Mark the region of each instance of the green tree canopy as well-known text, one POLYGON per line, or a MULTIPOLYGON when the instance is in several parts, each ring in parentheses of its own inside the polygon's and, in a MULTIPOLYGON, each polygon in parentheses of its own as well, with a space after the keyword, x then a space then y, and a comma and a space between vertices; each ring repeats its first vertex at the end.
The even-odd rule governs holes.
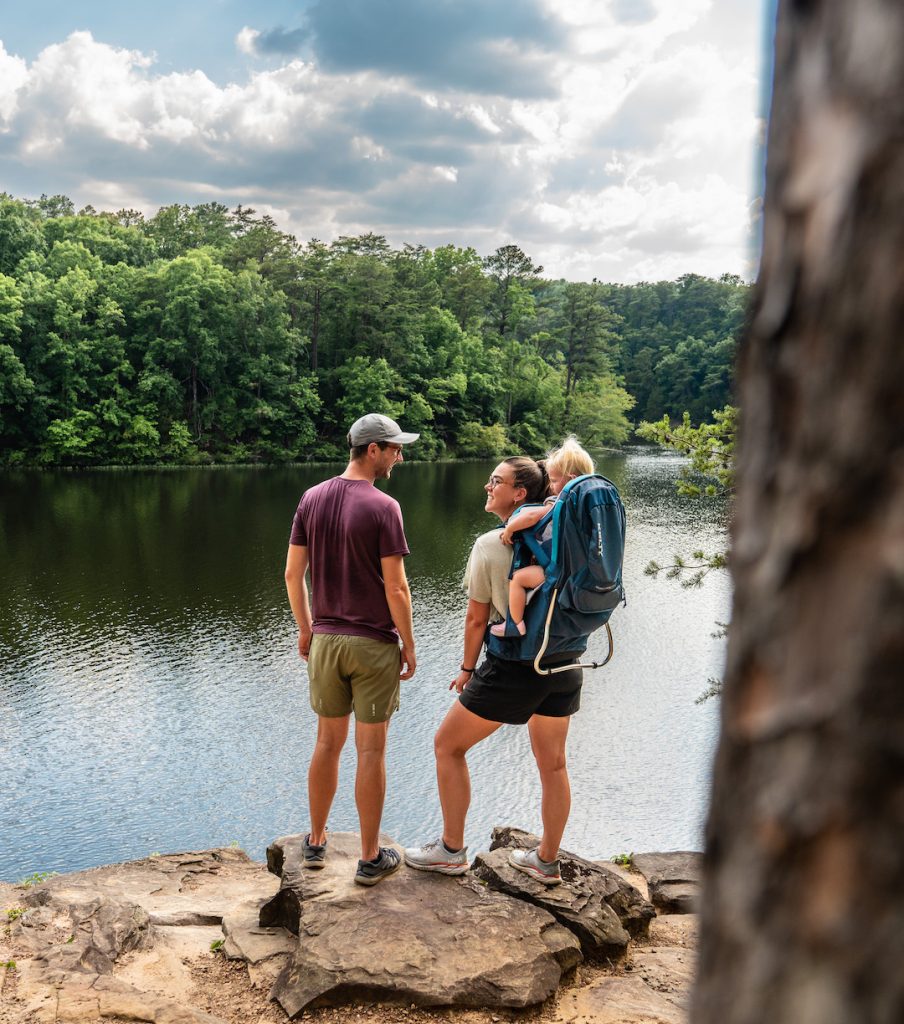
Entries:
POLYGON ((341 457, 349 421, 374 408, 396 415, 423 435, 412 457, 470 456, 519 450, 538 455, 573 430, 588 444, 615 445, 628 439, 632 415, 657 422, 689 412, 688 430, 731 401, 735 340, 743 320, 747 289, 737 278, 686 275, 678 280, 629 286, 545 280, 540 266, 517 245, 502 245, 484 259, 471 247, 406 245, 396 249, 379 233, 302 244, 249 206, 173 204, 148 217, 135 210, 76 210, 65 195, 22 200, 3 194, 0 206, 0 463, 85 465, 111 463, 254 461, 341 457))

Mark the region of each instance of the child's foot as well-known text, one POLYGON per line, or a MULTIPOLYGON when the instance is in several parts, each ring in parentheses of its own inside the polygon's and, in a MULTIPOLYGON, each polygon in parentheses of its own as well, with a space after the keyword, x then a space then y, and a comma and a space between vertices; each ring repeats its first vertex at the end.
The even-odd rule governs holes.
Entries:
MULTIPOLYGON (((502 622, 490 627, 490 631, 492 635, 501 638, 514 635, 509 631, 507 631, 507 622, 502 622)), ((526 632, 526 627, 523 620, 513 624, 518 636, 524 636, 526 632)))

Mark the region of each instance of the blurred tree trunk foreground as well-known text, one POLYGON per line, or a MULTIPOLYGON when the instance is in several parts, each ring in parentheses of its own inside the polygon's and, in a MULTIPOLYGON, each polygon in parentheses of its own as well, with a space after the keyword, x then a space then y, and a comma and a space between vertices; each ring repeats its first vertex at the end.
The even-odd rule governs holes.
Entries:
POLYGON ((741 429, 732 553, 735 593, 711 811, 708 824, 699 976, 691 1015, 695 1024, 896 1024, 904 1020, 904 5, 898 0, 782 0, 779 11, 773 102, 769 136, 762 265, 740 368, 741 429))

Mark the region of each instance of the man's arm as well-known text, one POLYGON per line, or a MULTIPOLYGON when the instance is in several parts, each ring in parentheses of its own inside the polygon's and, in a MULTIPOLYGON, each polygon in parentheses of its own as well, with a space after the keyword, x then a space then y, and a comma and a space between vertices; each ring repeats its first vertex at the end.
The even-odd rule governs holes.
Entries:
POLYGON ((400 637, 402 669, 400 673, 400 680, 408 680, 414 675, 416 668, 415 644, 413 631, 411 597, 404 567, 403 555, 391 555, 381 559, 382 574, 384 582, 384 589, 391 617, 400 637))
POLYGON ((512 544, 512 537, 514 532, 522 531, 538 523, 546 514, 549 510, 549 506, 542 505, 538 506, 523 507, 517 514, 512 516, 502 533, 501 539, 504 544, 512 544))
POLYGON ((285 573, 286 588, 292 612, 299 629, 298 644, 299 655, 307 662, 312 636, 312 621, 307 584, 305 577, 309 562, 308 550, 306 546, 289 544, 285 573))

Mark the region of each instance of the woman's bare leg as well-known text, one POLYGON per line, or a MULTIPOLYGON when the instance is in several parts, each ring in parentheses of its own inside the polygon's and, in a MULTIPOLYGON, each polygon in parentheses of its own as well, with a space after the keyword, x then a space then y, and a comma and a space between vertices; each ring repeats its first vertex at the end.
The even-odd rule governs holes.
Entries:
POLYGON ((449 850, 460 850, 464 845, 464 827, 471 796, 470 779, 465 755, 470 748, 497 730, 501 725, 479 717, 456 701, 449 710, 435 737, 435 749, 438 786, 444 824, 443 841, 449 850))
POLYGON ((543 833, 537 853, 543 861, 555 861, 569 815, 571 803, 570 785, 566 766, 566 742, 570 719, 533 715, 528 724, 532 749, 540 775, 542 791, 541 813, 543 824, 543 833))

